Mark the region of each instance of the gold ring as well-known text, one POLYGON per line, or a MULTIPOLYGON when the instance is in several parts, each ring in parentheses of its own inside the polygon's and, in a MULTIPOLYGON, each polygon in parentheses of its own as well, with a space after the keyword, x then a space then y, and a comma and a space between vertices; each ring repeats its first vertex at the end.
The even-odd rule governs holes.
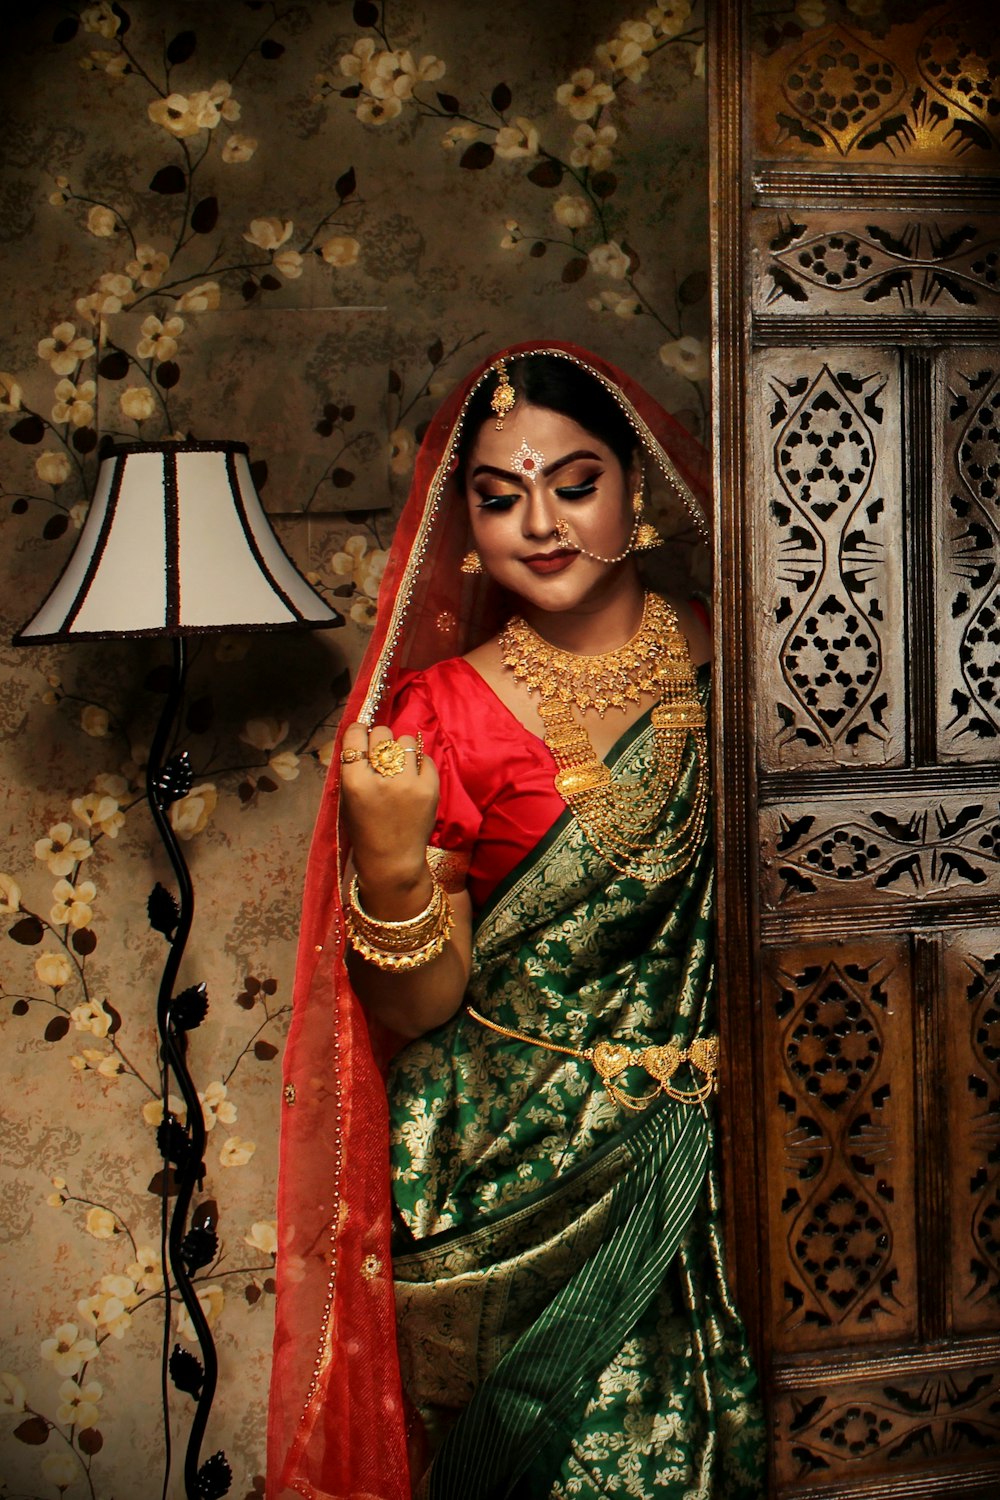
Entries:
POLYGON ((405 748, 392 738, 378 741, 375 745, 370 745, 367 757, 372 770, 381 777, 390 777, 400 774, 405 764, 405 748))
POLYGON ((368 754, 367 750, 347 749, 342 751, 340 761, 342 765, 352 764, 360 760, 364 760, 368 759, 368 754))

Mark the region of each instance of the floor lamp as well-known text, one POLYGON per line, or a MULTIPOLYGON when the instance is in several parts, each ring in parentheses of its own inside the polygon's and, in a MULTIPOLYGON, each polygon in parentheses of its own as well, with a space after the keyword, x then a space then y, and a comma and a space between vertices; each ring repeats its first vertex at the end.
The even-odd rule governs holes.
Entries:
POLYGON ((186 637, 215 633, 331 628, 344 622, 301 577, 270 528, 252 478, 246 445, 236 442, 168 442, 111 446, 101 463, 93 500, 76 547, 44 604, 13 639, 20 646, 130 637, 167 637, 173 645, 171 682, 149 754, 146 798, 177 883, 177 898, 158 883, 148 900, 149 921, 169 943, 157 999, 163 1114, 158 1136, 166 1177, 171 1169, 176 1193, 167 1236, 169 1270, 195 1331, 201 1359, 175 1345, 168 1362, 173 1384, 196 1399, 183 1468, 187 1500, 215 1500, 228 1492, 232 1470, 221 1451, 201 1463, 200 1451, 217 1382, 217 1355, 192 1277, 216 1255, 217 1235, 212 1224, 188 1225, 192 1196, 205 1174, 205 1121, 187 1062, 187 1034, 205 1018, 207 1000, 203 983, 176 993, 177 977, 193 919, 194 897, 189 872, 169 818, 170 805, 189 792, 194 778, 186 753, 169 754, 186 682, 186 637), (184 1125, 167 1108, 171 1074, 187 1107, 184 1125))

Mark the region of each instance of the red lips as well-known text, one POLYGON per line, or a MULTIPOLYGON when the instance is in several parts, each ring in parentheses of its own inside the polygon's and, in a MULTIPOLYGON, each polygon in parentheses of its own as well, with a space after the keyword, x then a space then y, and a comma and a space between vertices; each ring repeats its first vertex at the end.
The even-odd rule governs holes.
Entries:
POLYGON ((535 573, 545 575, 558 573, 569 567, 579 555, 577 551, 570 549, 560 549, 556 551, 544 554, 536 554, 522 559, 525 565, 535 573))

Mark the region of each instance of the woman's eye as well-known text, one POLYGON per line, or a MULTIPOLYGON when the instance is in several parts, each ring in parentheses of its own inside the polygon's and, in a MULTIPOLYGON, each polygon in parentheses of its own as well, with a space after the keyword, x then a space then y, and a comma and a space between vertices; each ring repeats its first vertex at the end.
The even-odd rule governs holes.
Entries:
POLYGON ((520 497, 516 494, 503 494, 501 495, 481 495, 478 501, 478 508, 498 511, 505 511, 510 509, 520 497))
POLYGON ((596 477, 574 485, 557 487, 556 493, 560 498, 572 500, 583 498, 595 492, 597 487, 596 477))

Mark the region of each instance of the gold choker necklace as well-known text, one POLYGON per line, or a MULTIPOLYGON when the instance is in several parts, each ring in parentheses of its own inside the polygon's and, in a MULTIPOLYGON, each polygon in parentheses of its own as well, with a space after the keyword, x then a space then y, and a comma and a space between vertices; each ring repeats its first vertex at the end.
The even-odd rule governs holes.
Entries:
POLYGON ((706 711, 700 698, 688 648, 673 609, 656 595, 646 593, 640 630, 617 650, 591 656, 577 655, 551 646, 520 618, 513 619, 499 636, 501 661, 529 691, 538 693, 545 740, 557 764, 556 789, 572 809, 589 842, 615 870, 648 878, 672 876, 685 869, 699 844, 707 809, 706 711), (621 709, 654 691, 661 698, 652 713, 657 760, 651 775, 640 783, 616 784, 608 766, 598 758, 582 725, 573 716, 573 707, 583 713, 592 708, 602 719, 610 706, 621 709), (695 787, 688 812, 668 835, 661 826, 689 736, 693 737, 698 761, 695 787))

